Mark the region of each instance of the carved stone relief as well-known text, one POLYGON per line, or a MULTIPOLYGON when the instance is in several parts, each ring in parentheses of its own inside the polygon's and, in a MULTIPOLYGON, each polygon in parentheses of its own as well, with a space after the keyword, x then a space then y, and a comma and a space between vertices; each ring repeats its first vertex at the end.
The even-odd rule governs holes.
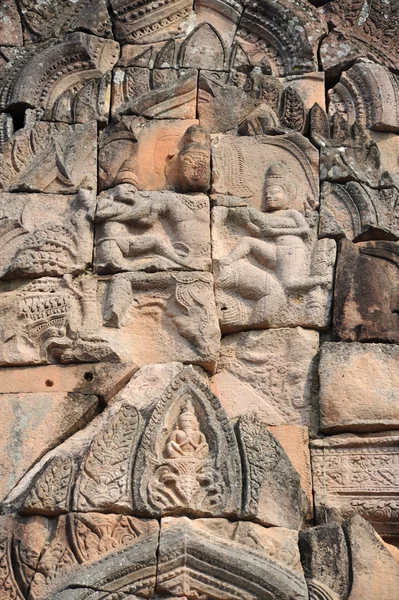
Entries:
POLYGON ((223 338, 217 364, 217 372, 212 378, 212 385, 215 392, 221 399, 230 417, 236 417, 247 412, 255 412, 268 425, 281 425, 286 424, 311 426, 314 416, 312 416, 312 400, 315 393, 316 357, 319 345, 319 336, 316 332, 299 328, 273 329, 265 331, 252 331, 229 335, 223 338))
POLYGON ((257 328, 305 326, 317 329, 327 327, 330 314, 332 281, 335 256, 335 243, 331 240, 317 240, 317 213, 308 213, 307 217, 292 207, 289 184, 282 170, 272 166, 266 175, 265 190, 265 200, 266 208, 264 212, 252 207, 238 208, 216 207, 212 209, 212 233, 214 266, 216 281, 216 298, 222 333, 257 328))
POLYGON ((185 133, 190 126, 198 124, 196 120, 163 120, 147 121, 142 117, 122 116, 111 123, 101 135, 99 145, 99 184, 100 190, 108 189, 119 184, 128 183, 133 185, 142 190, 148 190, 179 189, 179 182, 173 168, 177 156, 181 147, 185 133))
POLYGON ((44 277, 31 282, 21 279, 0 283, 0 304, 1 308, 0 329, 1 348, 0 364, 44 364, 54 362, 95 362, 103 360, 117 360, 116 354, 112 351, 104 338, 100 335, 101 319, 97 298, 97 281, 87 274, 74 279, 69 275, 65 275, 61 278, 44 277))
POLYGON ((96 185, 97 152, 96 145, 96 125, 93 121, 85 125, 68 125, 61 123, 44 123, 40 122, 32 126, 28 126, 18 131, 1 144, 0 183, 0 191, 19 192, 39 192, 55 194, 75 194, 80 188, 95 189, 96 185))
POLYGON ((104 334, 112 347, 122 361, 144 364, 177 360, 210 366, 214 363, 219 347, 220 337, 213 291, 213 276, 209 273, 195 271, 189 272, 175 271, 168 273, 132 273, 118 274, 104 282, 103 311, 104 334))
POLYGON ((2 278, 57 276, 67 273, 81 274, 92 262, 92 222, 94 217, 95 199, 94 194, 82 188, 75 196, 48 194, 0 194, 0 247, 1 267, 0 274, 2 278))
POLYGON ((398 354, 399 350, 399 135, 398 1, 366 0, 0 0, 0 556, 0 600, 399 600, 398 354))
POLYGON ((314 483, 316 518, 319 523, 338 521, 357 515, 361 516, 371 523, 380 534, 393 539, 398 536, 399 522, 399 513, 398 490, 399 483, 398 456, 398 437, 394 431, 386 434, 349 436, 345 434, 322 439, 311 442, 311 454, 314 483))
POLYGON ((110 190, 103 192, 98 199, 96 217, 95 264, 98 273, 113 273, 121 271, 190 270, 211 270, 210 244, 210 214, 208 197, 202 194, 186 195, 166 191, 156 192, 139 192, 130 184, 121 184, 110 190))

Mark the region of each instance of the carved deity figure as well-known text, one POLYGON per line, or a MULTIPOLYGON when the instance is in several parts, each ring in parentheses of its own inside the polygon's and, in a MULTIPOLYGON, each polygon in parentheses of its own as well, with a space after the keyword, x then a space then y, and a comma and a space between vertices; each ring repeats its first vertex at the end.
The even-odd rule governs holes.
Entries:
POLYGON ((183 137, 182 142, 182 146, 177 156, 176 164, 177 170, 177 176, 181 192, 206 192, 210 186, 210 176, 211 144, 210 137, 203 127, 197 125, 193 125, 188 128, 183 137))
POLYGON ((135 261, 146 259, 148 263, 143 266, 154 266, 158 268, 194 268, 203 269, 204 265, 200 264, 209 252, 209 214, 207 200, 204 196, 188 196, 171 192, 138 192, 135 187, 129 184, 121 184, 100 196, 96 218, 98 225, 98 233, 96 241, 96 264, 99 272, 114 272, 133 269, 135 261))
MULTIPOLYGON (((232 290, 242 298, 257 302, 250 320, 257 323, 270 320, 286 305, 290 296, 300 293, 310 294, 315 290, 328 286, 331 282, 328 271, 318 268, 318 262, 325 262, 326 258, 313 255, 310 240, 311 231, 308 223, 303 214, 289 207, 295 198, 296 187, 279 165, 272 165, 267 171, 263 195, 264 213, 253 207, 227 209, 226 218, 233 222, 233 227, 245 230, 249 235, 244 235, 225 257, 219 259, 220 274, 219 279, 222 290, 228 292, 232 290)), ((226 306, 224 317, 225 321, 234 320, 237 309, 233 300, 232 306, 226 306)))
POLYGON ((169 437, 165 449, 165 456, 172 459, 185 457, 192 458, 205 458, 208 454, 208 445, 204 434, 199 429, 199 424, 195 413, 187 406, 179 416, 175 429, 169 437))

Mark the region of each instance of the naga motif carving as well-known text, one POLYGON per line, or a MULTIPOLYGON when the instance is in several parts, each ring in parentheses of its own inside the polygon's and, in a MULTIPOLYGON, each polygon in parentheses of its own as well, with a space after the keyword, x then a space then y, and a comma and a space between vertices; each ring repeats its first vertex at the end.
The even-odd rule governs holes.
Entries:
POLYGON ((150 514, 165 514, 182 511, 204 514, 233 514, 238 512, 240 502, 236 482, 241 479, 241 470, 237 444, 232 430, 218 400, 194 375, 190 375, 188 371, 183 371, 171 384, 155 408, 143 433, 135 464, 134 503, 137 509, 150 514), (202 431, 207 431, 207 437, 202 431))

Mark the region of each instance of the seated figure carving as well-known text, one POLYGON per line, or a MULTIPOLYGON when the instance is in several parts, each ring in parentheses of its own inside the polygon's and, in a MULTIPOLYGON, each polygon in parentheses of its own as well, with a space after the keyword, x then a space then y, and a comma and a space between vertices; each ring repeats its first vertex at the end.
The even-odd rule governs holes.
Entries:
POLYGON ((166 457, 172 459, 185 457, 192 458, 205 458, 208 454, 208 445, 204 434, 199 429, 199 424, 196 415, 188 407, 180 414, 175 428, 169 437, 165 449, 165 453, 166 457))

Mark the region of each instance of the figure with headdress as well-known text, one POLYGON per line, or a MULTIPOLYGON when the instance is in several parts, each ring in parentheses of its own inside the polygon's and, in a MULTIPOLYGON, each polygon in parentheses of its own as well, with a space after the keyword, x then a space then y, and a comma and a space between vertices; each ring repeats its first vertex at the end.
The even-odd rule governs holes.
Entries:
POLYGON ((209 448, 204 435, 200 430, 198 420, 193 410, 187 405, 180 414, 174 430, 173 430, 166 443, 165 452, 167 458, 205 458, 208 454, 209 448))
POLYGON ((308 223, 302 213, 290 207, 296 196, 296 186, 289 178, 283 168, 275 164, 267 170, 264 189, 264 213, 250 206, 240 211, 239 216, 240 226, 244 227, 251 235, 244 236, 228 255, 220 261, 221 267, 228 267, 244 258, 251 257, 258 263, 273 272, 286 291, 294 291, 298 289, 308 289, 328 283, 323 277, 310 277, 310 260, 309 251, 304 241, 308 238, 310 231, 308 223))

